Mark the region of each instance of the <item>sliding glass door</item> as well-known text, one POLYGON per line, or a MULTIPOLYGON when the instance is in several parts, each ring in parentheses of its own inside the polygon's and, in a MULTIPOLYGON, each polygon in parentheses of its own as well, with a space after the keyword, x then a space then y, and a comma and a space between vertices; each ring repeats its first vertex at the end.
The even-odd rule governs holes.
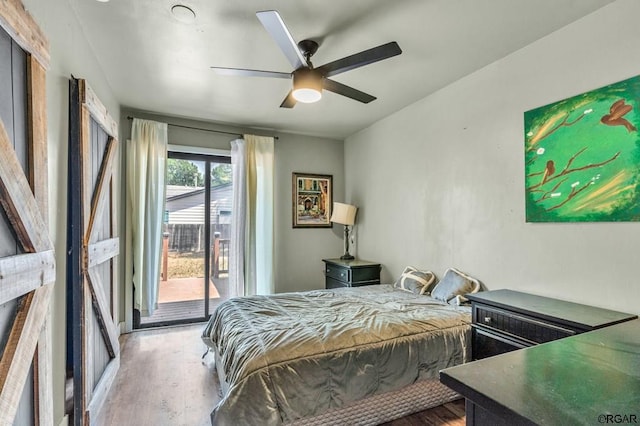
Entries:
POLYGON ((197 154, 169 152, 167 166, 167 186, 164 216, 162 256, 158 297, 158 308, 152 316, 140 318, 139 328, 200 321, 207 319, 214 308, 228 297, 228 254, 232 209, 232 192, 233 188, 230 158, 197 154))

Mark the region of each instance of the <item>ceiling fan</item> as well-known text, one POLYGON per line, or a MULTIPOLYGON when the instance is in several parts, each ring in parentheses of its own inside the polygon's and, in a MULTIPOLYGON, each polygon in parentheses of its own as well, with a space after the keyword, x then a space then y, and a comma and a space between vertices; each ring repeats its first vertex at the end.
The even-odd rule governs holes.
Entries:
POLYGON ((318 43, 312 40, 303 40, 296 43, 284 23, 278 12, 274 10, 256 12, 257 16, 267 31, 276 42, 295 70, 289 73, 283 72, 233 68, 211 67, 217 73, 226 75, 293 79, 293 87, 280 106, 284 108, 293 108, 297 102, 309 103, 319 101, 322 95, 322 89, 330 91, 364 103, 368 103, 376 99, 376 97, 328 78, 338 74, 382 60, 398 55, 403 52, 396 42, 390 42, 334 61, 314 68, 310 60, 319 47, 318 43))

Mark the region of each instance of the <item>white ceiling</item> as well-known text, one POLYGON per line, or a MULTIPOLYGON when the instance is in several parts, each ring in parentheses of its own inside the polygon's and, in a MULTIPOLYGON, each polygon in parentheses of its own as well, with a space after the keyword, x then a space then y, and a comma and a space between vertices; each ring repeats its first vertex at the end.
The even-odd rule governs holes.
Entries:
POLYGON ((104 3, 93 0, 70 0, 118 101, 124 106, 163 114, 279 131, 343 139, 382 118, 604 6, 614 0, 322 0, 241 0, 114 0, 104 3), (335 76, 335 80, 376 96, 378 100, 365 104, 325 91, 320 102, 313 104, 298 104, 293 110, 278 107, 290 89, 289 80, 225 76, 214 73, 209 66, 246 68, 290 72, 291 65, 256 17, 255 11, 278 10, 296 42, 309 37, 321 43, 312 61, 317 66, 390 41, 397 41, 403 51, 401 55, 335 76), (169 11, 176 4, 185 4, 197 12, 195 23, 187 24, 177 21, 169 11))

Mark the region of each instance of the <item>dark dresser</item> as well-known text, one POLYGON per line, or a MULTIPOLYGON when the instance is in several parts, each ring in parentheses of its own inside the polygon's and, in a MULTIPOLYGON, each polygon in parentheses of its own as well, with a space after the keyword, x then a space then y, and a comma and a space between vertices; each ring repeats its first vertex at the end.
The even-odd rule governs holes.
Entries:
POLYGON ((325 266, 324 270, 325 276, 325 287, 328 289, 333 288, 362 286, 367 285, 380 284, 380 271, 381 267, 380 263, 376 263, 358 259, 350 260, 344 260, 338 258, 334 259, 323 259, 325 266))
MULTIPOLYGON (((616 360, 624 358, 625 368, 635 369, 629 361, 640 363, 640 323, 636 315, 509 290, 495 290, 465 296, 472 301, 472 362, 440 371, 440 381, 466 398, 466 425, 499 426, 546 424, 553 425, 607 423, 597 416, 624 412, 625 402, 608 397, 620 398, 631 388, 640 389, 640 376, 631 377, 618 368, 616 360)), ((640 391, 634 397, 640 408, 640 391)))
POLYGON ((640 376, 637 371, 640 364, 640 320, 636 319, 543 344, 445 369, 440 372, 440 381, 466 398, 466 425, 510 426, 517 425, 571 425, 636 424, 640 422, 640 376))
POLYGON ((472 359, 476 360, 547 342, 609 326, 636 318, 638 316, 625 313, 505 289, 466 295, 472 301, 472 359))

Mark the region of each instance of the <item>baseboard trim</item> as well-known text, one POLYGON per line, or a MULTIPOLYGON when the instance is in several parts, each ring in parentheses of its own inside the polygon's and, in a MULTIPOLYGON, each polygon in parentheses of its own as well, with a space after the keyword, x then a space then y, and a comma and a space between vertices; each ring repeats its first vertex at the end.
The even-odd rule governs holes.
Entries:
POLYGON ((65 414, 62 420, 59 424, 59 426, 68 426, 69 422, 69 416, 65 414))

